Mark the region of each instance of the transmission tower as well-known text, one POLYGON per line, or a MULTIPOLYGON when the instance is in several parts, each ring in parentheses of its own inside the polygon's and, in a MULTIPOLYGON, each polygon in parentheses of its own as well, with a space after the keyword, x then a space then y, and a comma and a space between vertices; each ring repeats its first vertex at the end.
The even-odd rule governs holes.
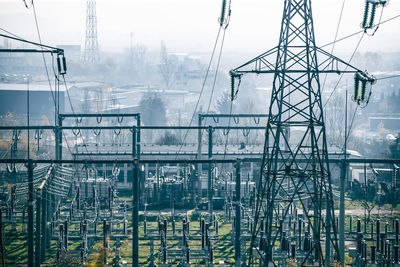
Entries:
POLYGON ((86 29, 85 46, 84 50, 83 59, 86 62, 91 62, 89 63, 97 62, 99 59, 98 36, 97 38, 97 21, 96 8, 96 4, 95 0, 87 0, 86 17, 86 29))
POLYGON ((316 46, 311 5, 311 0, 285 0, 278 46, 253 59, 230 72, 232 79, 232 93, 234 94, 235 78, 240 80, 242 75, 247 73, 266 74, 274 74, 272 92, 266 129, 264 150, 260 178, 257 182, 257 200, 255 205, 254 222, 247 262, 250 267, 254 264, 257 257, 262 266, 276 264, 277 260, 287 258, 288 247, 282 246, 284 235, 289 233, 289 212, 297 206, 302 214, 311 241, 309 247, 304 246, 304 240, 295 240, 296 258, 301 261, 301 265, 313 263, 327 266, 334 256, 339 259, 337 236, 337 228, 335 223, 330 170, 328 162, 328 154, 319 73, 355 73, 367 82, 372 82, 372 77, 316 46), (332 247, 335 255, 330 255, 332 247))

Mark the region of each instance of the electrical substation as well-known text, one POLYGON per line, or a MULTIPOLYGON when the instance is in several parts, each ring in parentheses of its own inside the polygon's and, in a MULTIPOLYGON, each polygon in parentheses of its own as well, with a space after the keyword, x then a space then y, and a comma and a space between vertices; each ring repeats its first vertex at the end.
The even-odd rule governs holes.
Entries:
MULTIPOLYGON (((356 111, 368 105, 381 78, 349 62, 318 46, 315 33, 312 4, 312 0, 280 0, 284 4, 277 46, 238 66, 231 66, 226 85, 229 89, 228 112, 213 112, 200 110, 197 102, 186 124, 176 123, 147 123, 148 113, 136 110, 116 108, 115 99, 127 97, 129 89, 115 97, 110 109, 96 112, 89 105, 101 105, 94 99, 113 93, 87 83, 80 93, 78 83, 69 86, 68 79, 70 68, 67 50, 24 39, 3 31, 0 37, 34 48, 0 48, 0 54, 37 55, 43 56, 50 88, 49 95, 40 95, 27 77, 13 99, 0 99, 0 105, 17 102, 27 109, 19 123, 7 123, 6 116, 1 116, 0 137, 7 145, 0 160, 1 193, 0 248, 2 266, 220 266, 400 266, 399 236, 400 232, 400 157, 361 156, 347 147, 356 111), (338 84, 327 99, 322 93, 326 78, 333 75, 340 81, 344 75, 349 78, 353 92, 346 95, 339 131, 344 133, 340 146, 331 146, 326 113, 335 112, 326 107, 338 84), (262 113, 233 112, 232 107, 251 73, 260 77, 269 76, 271 92, 262 113), (51 104, 48 110, 36 108, 31 102, 36 98, 50 99, 51 104), (43 113, 49 114, 49 123, 44 124, 32 118, 43 113), (353 118, 346 112, 351 104, 355 109, 353 118)), ((100 57, 95 0, 86 0, 86 37, 81 59, 84 64, 98 64, 100 57)), ((378 17, 380 11, 391 6, 386 0, 366 0, 359 35, 374 34, 385 21, 378 17)), ((235 0, 223 0, 218 25, 219 30, 213 53, 204 79, 216 77, 209 74, 212 59, 222 48, 235 0), (220 50, 216 52, 217 42, 222 42, 220 50)), ((198 100, 206 86, 204 80, 198 100)))

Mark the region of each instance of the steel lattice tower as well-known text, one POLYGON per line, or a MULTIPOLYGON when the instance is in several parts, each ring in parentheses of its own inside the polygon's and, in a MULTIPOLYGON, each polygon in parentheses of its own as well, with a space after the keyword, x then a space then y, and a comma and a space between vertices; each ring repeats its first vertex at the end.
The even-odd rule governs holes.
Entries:
POLYGON ((86 17, 86 29, 85 46, 84 50, 83 59, 86 62, 92 62, 90 63, 97 62, 99 59, 99 50, 98 46, 97 27, 97 26, 96 4, 95 0, 87 0, 86 17))
POLYGON ((232 81, 246 73, 262 74, 267 73, 274 74, 268 121, 266 128, 264 151, 261 169, 261 174, 257 187, 257 197, 249 255, 247 262, 250 266, 254 264, 255 253, 264 267, 270 265, 280 256, 284 255, 280 246, 282 235, 287 229, 289 212, 295 205, 302 211, 305 222, 309 225, 312 242, 311 249, 303 252, 301 242, 296 241, 296 249, 299 253, 302 264, 314 262, 326 266, 334 257, 339 258, 338 251, 337 232, 334 214, 330 171, 328 161, 328 154, 319 73, 349 73, 362 72, 316 46, 311 5, 311 0, 285 0, 278 46, 231 71, 232 81), (335 255, 330 255, 332 247, 335 255), (293 129, 297 129, 295 135, 293 129))

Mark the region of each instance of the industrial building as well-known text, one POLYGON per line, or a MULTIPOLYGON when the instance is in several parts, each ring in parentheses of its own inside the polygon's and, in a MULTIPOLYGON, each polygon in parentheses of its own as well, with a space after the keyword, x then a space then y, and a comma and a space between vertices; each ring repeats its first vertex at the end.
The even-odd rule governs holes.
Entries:
MULTIPOLYGON (((48 83, 30 83, 27 79, 25 83, 0 83, 0 97, 2 101, 0 108, 0 116, 4 117, 9 113, 13 114, 15 117, 26 118, 27 114, 27 106, 28 92, 29 90, 29 95, 31 106, 29 110, 32 120, 36 122, 41 120, 42 116, 46 116, 50 121, 55 115, 53 98, 56 97, 54 88, 51 88, 48 83)), ((60 112, 64 112, 64 107, 65 89, 60 87, 59 92, 59 108, 60 112)))

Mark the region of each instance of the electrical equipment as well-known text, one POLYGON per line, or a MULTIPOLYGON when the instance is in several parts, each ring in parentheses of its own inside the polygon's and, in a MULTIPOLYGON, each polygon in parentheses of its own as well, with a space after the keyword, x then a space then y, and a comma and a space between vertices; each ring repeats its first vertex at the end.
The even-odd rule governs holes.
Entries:
POLYGON ((361 24, 361 27, 365 30, 369 29, 374 27, 374 23, 376 12, 377 7, 381 6, 384 7, 388 4, 388 1, 386 0, 366 0, 365 5, 363 20, 361 24))
POLYGON ((219 21, 221 28, 222 26, 223 25, 225 21, 226 7, 226 2, 228 1, 224 0, 222 2, 221 15, 219 21))
POLYGON ((60 75, 65 75, 67 70, 66 61, 65 57, 62 53, 62 55, 58 55, 57 58, 57 63, 58 71, 60 75))
POLYGON ((354 90, 352 100, 358 103, 358 104, 368 102, 368 100, 366 96, 367 84, 375 84, 377 80, 374 76, 370 75, 366 72, 356 72, 354 78, 354 90), (361 85, 361 92, 360 89, 360 83, 361 85))
POLYGON ((235 90, 235 79, 238 78, 239 80, 238 88, 241 82, 241 78, 242 74, 240 74, 232 70, 228 73, 230 73, 231 81, 231 92, 230 97, 231 95, 231 101, 233 101, 236 97, 238 90, 235 90))

